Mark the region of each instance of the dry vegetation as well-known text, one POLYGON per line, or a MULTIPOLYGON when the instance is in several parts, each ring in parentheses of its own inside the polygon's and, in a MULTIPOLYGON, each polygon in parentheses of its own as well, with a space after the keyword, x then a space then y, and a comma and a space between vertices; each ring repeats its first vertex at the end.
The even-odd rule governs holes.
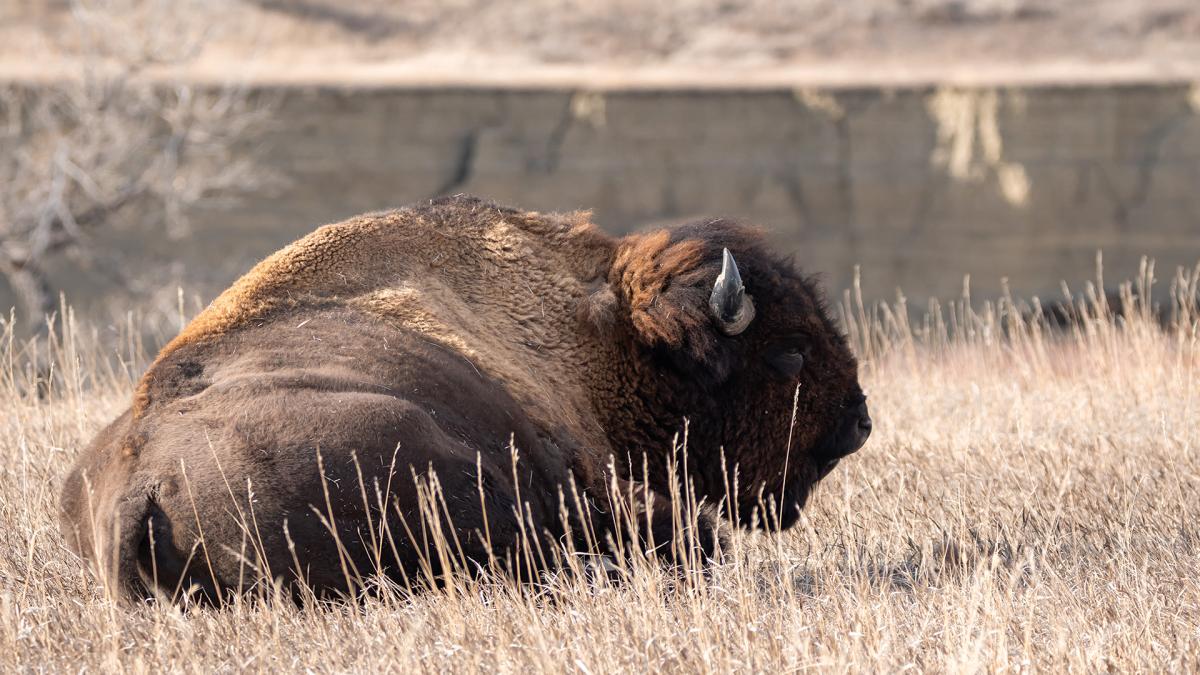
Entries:
MULTIPOLYGON (((115 604, 62 542, 54 514, 59 481, 83 443, 122 409, 153 348, 140 339, 162 316, 131 317, 120 326, 91 325, 65 317, 35 342, 23 343, 12 319, 0 325, 0 670, 381 671, 762 671, 795 670, 1193 670, 1200 667, 1200 448, 1200 328, 1196 313, 1197 272, 1161 289, 1168 328, 1128 294, 1119 312, 1099 297, 1084 302, 1081 321, 1063 334, 1052 334, 1008 301, 972 310, 966 301, 935 309, 925 324, 909 325, 903 306, 867 311, 848 298, 844 315, 862 360, 877 430, 863 452, 845 461, 821 487, 798 527, 781 536, 729 531, 723 559, 703 573, 670 573, 636 559, 609 579, 566 574, 519 588, 502 581, 456 581, 432 593, 391 592, 353 604, 298 608, 288 602, 250 601, 218 611, 115 604)), ((661 6, 634 2, 583 3, 531 0, 503 10, 474 1, 361 4, 351 11, 329 0, 228 0, 220 5, 235 26, 213 36, 228 60, 263 54, 281 63, 352 64, 408 59, 416 64, 552 63, 735 65, 748 68, 852 58, 881 61, 935 44, 920 56, 936 64, 968 52, 990 59, 1083 55, 1082 59, 1160 59, 1195 65, 1200 14, 1191 0, 1034 2, 1023 0, 939 0, 785 3, 685 0, 661 6)), ((44 66, 48 35, 71 20, 69 1, 0 2, 0 59, 21 75, 44 66)))
POLYGON ((247 91, 233 83, 204 88, 175 79, 150 76, 156 69, 187 66, 204 47, 209 25, 162 2, 137 0, 81 0, 63 5, 70 17, 48 41, 49 52, 68 50, 76 57, 61 79, 35 87, 0 80, 0 279, 11 289, 22 317, 42 317, 53 311, 56 298, 51 269, 66 260, 131 293, 146 282, 132 274, 119 246, 108 249, 96 243, 118 231, 134 229, 175 241, 190 231, 188 213, 201 205, 266 188, 272 182, 272 173, 254 162, 253 152, 233 150, 261 127, 271 112, 262 102, 251 102, 247 91))
MULTIPOLYGON (((356 604, 300 609, 286 602, 247 602, 224 609, 183 612, 163 605, 124 607, 111 603, 61 542, 53 516, 57 481, 82 443, 125 404, 147 351, 133 338, 139 326, 89 328, 67 319, 37 348, 7 340, 1 357, 0 496, 0 670, 13 670, 376 671, 772 671, 816 668, 841 671, 1160 670, 1190 670, 1200 665, 1200 425, 1200 325, 1194 312, 1177 312, 1166 330, 1130 298, 1122 309, 1092 298, 1078 327, 1052 336, 1007 301, 974 310, 961 301, 938 311, 920 328, 906 324, 902 306, 865 312, 848 300, 847 321, 860 352, 877 427, 873 439, 824 483, 799 526, 781 536, 731 532, 724 559, 704 574, 673 574, 636 562, 619 584, 564 575, 520 590, 502 582, 455 582, 443 591, 421 594, 391 593, 356 604), (32 363, 54 363, 48 385, 34 386, 32 363)), ((1197 274, 1176 277, 1171 295, 1195 307, 1197 274)))

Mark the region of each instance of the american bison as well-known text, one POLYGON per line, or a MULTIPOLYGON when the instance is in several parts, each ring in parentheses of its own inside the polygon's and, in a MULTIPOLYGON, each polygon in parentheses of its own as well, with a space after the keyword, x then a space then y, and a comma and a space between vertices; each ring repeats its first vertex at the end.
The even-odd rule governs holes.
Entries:
MULTIPOLYGON (((189 589, 213 601, 246 588, 252 571, 287 588, 310 588, 322 596, 356 591, 354 579, 379 570, 397 581, 442 565, 422 545, 441 526, 458 559, 482 566, 536 540, 580 546, 581 519, 604 523, 615 480, 644 496, 642 543, 673 537, 671 465, 686 424, 687 459, 680 469, 700 497, 743 522, 785 528, 794 523, 814 484, 864 443, 872 428, 854 357, 826 310, 815 282, 769 252, 757 229, 719 219, 615 239, 596 229, 584 213, 546 216, 459 196, 325 226, 262 261, 218 298, 163 349, 138 383, 131 406, 85 448, 62 488, 62 520, 69 543, 126 597, 176 596, 189 589), (421 523, 432 490, 440 494, 439 523, 421 523), (778 504, 778 512, 752 515, 762 503, 778 504)), ((712 546, 711 532, 700 532, 698 547, 712 546)))

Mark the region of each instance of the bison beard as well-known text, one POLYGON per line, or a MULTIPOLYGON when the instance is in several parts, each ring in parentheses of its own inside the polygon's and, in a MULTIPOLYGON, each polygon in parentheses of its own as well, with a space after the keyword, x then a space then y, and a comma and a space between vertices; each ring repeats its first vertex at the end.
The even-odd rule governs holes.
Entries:
POLYGON ((197 596, 218 602, 265 579, 295 593, 354 594, 376 572, 404 584, 435 581, 454 569, 478 570, 496 564, 519 577, 553 564, 558 550, 659 545, 658 554, 677 561, 686 551, 663 543, 686 540, 709 555, 715 536, 707 515, 687 538, 676 536, 670 497, 685 480, 709 506, 742 524, 785 528, 794 523, 814 484, 865 442, 871 427, 853 356, 825 310, 816 284, 767 251, 757 230, 720 219, 624 238, 610 238, 590 224, 587 213, 552 215, 524 212, 461 196, 326 226, 266 259, 225 292, 164 348, 140 381, 131 406, 83 451, 62 488, 62 522, 69 544, 94 564, 105 583, 128 597, 197 596), (631 497, 638 512, 618 518, 613 493, 631 497), (677 437, 687 425, 687 453, 675 453, 677 437), (428 546, 438 535, 452 546, 438 553, 428 546))

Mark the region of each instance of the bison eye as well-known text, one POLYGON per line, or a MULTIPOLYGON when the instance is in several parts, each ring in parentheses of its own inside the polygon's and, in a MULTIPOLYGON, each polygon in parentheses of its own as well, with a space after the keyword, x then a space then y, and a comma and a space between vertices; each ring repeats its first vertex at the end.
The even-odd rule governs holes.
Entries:
POLYGON ((777 351, 770 360, 775 369, 785 376, 792 377, 798 375, 803 367, 807 350, 802 347, 793 345, 785 347, 777 351))

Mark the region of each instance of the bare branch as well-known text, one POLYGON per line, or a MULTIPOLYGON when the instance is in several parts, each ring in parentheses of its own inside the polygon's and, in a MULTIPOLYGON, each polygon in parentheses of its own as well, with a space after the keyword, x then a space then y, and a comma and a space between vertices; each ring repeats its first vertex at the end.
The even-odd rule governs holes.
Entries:
MULTIPOLYGON (((183 80, 173 81, 164 74, 197 58, 215 27, 194 20, 198 13, 179 11, 178 4, 200 0, 73 0, 71 29, 56 36, 61 51, 72 56, 78 71, 64 81, 42 86, 0 85, 0 269, 15 291, 18 283, 34 289, 49 282, 29 280, 29 270, 45 270, 47 260, 68 250, 74 257, 87 256, 102 228, 131 227, 172 237, 187 233, 187 211, 208 199, 231 197, 261 187, 267 180, 250 159, 234 157, 235 146, 258 128, 269 115, 237 84, 200 90, 183 80)), ((22 299, 22 313, 34 317, 39 310, 22 299)), ((199 16, 218 16, 208 1, 199 16)))

